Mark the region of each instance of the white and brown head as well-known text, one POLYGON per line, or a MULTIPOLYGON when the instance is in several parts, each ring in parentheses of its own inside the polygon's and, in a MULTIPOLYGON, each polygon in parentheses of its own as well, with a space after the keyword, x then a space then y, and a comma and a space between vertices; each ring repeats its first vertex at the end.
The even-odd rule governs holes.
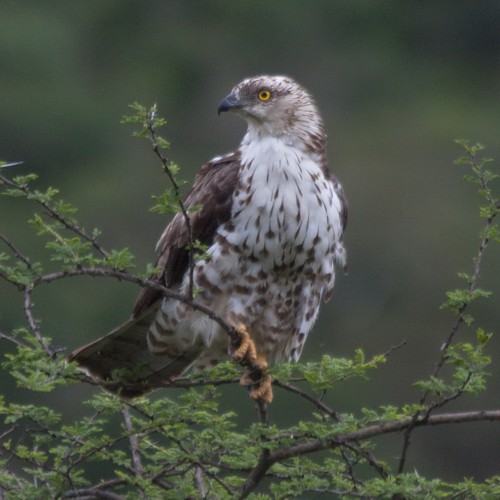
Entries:
POLYGON ((258 76, 245 79, 233 88, 230 94, 220 101, 218 112, 233 111, 244 119, 248 123, 249 131, 256 133, 260 136, 270 136, 280 138, 287 138, 298 139, 304 142, 310 142, 312 138, 322 138, 323 148, 325 137, 321 117, 312 96, 300 85, 291 78, 284 76, 258 76))

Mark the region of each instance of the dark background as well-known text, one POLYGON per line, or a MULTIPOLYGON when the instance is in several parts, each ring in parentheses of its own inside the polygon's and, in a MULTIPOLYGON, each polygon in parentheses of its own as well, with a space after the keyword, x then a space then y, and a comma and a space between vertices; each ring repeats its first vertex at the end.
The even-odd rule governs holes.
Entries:
MULTIPOLYGON (((338 387, 330 402, 339 411, 359 412, 359 407, 416 402, 419 396, 411 382, 430 373, 438 358, 440 346, 455 320, 440 308, 446 290, 464 285, 456 276, 459 271, 470 272, 481 226, 474 189, 461 181, 465 169, 451 164, 462 151, 452 142, 459 137, 487 144, 486 155, 500 159, 500 1, 291 1, 137 1, 89 0, 85 1, 3 1, 0 6, 0 160, 24 162, 18 173, 37 172, 40 187, 59 186, 65 199, 80 207, 79 218, 87 228, 98 227, 105 231, 100 240, 107 248, 129 247, 137 257, 138 270, 153 259, 154 246, 166 219, 149 212, 152 194, 159 194, 168 182, 146 143, 131 138, 131 128, 118 123, 134 100, 148 106, 156 102, 169 123, 162 133, 172 142, 171 155, 190 184, 201 163, 237 147, 245 127, 235 116, 216 117, 217 104, 241 78, 263 73, 291 75, 309 89, 319 104, 328 131, 330 167, 343 183, 351 206, 346 242, 350 274, 339 278, 332 302, 324 306, 301 360, 317 360, 324 353, 348 357, 360 346, 368 355, 383 352, 404 340, 408 343, 366 382, 354 381, 338 387)), ((36 314, 43 319, 43 333, 70 350, 99 336, 128 317, 137 289, 132 285, 90 278, 69 280, 36 290, 36 314)), ((467 475, 480 480, 500 471, 500 430, 497 424, 470 424, 415 431, 408 469, 451 480, 467 475)), ((472 307, 477 323, 460 333, 459 341, 472 340, 476 326, 498 332, 500 259, 498 245, 491 246, 483 265, 481 287, 498 292, 490 299, 472 307)), ((25 253, 45 260, 46 254, 24 223, 31 213, 20 200, 0 198, 0 231, 16 242, 25 253)), ((488 394, 475 398, 466 396, 449 409, 499 408, 500 341, 497 335, 489 347, 498 364, 492 366, 488 394)), ((23 323, 20 295, 0 282, 0 330, 6 331, 23 323)), ((76 416, 88 388, 71 387, 74 404, 68 405, 68 389, 38 398, 76 416)), ((277 390, 272 416, 278 423, 287 422, 298 401, 277 390)), ((252 406, 243 391, 236 389, 227 407, 254 416, 252 406)), ((380 439, 380 451, 391 465, 399 452, 399 437, 380 439)), ((1 375, 0 388, 8 400, 32 397, 16 389, 5 373, 1 375)))

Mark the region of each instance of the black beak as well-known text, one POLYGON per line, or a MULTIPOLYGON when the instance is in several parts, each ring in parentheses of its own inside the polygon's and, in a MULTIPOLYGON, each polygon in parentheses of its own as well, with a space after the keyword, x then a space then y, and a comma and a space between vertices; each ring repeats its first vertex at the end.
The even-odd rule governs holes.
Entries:
POLYGON ((235 94, 231 93, 222 100, 219 105, 218 110, 218 115, 219 115, 223 112, 229 111, 234 109, 238 109, 242 107, 242 104, 239 100, 235 94))

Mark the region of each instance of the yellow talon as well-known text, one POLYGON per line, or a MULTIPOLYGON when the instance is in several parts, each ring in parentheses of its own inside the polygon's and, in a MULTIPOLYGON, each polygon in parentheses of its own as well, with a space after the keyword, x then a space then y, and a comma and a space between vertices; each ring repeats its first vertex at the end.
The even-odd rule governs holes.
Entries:
POLYGON ((239 335, 240 339, 240 344, 238 348, 233 352, 233 357, 236 362, 241 362, 246 360, 249 363, 255 363, 257 357, 257 353, 255 345, 248 332, 245 326, 241 323, 237 325, 236 324, 235 328, 239 335))
POLYGON ((257 387, 251 390, 250 395, 252 399, 261 401, 264 403, 269 404, 272 402, 273 398, 272 382, 272 378, 270 374, 265 374, 257 387))
POLYGON ((251 398, 267 404, 271 403, 273 398, 272 383, 272 376, 266 373, 268 365, 264 354, 257 354, 257 349, 245 325, 239 323, 234 327, 239 336, 239 346, 232 354, 234 361, 245 364, 250 366, 240 378, 240 384, 247 387, 252 386, 250 393, 251 398))

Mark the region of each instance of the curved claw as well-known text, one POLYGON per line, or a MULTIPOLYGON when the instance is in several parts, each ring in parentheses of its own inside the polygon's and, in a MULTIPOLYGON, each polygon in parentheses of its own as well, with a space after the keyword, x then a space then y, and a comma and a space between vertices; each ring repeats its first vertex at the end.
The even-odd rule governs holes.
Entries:
POLYGON ((259 385, 251 390, 250 395, 252 399, 261 401, 264 403, 269 404, 272 402, 273 398, 272 382, 272 378, 270 374, 265 374, 259 383, 259 385))
POLYGON ((257 359, 257 351, 254 343, 249 334, 247 328, 241 323, 237 325, 236 324, 235 328, 239 335, 240 341, 239 347, 232 353, 232 356, 235 361, 240 363, 245 361, 249 363, 255 363, 257 359))
POLYGON ((268 366, 265 355, 258 355, 256 347, 245 325, 240 323, 234 327, 239 335, 239 347, 231 353, 234 361, 251 366, 243 374, 240 380, 240 384, 244 386, 251 387, 250 395, 252 399, 260 401, 267 404, 271 403, 273 398, 272 383, 272 377, 266 371, 268 366))

